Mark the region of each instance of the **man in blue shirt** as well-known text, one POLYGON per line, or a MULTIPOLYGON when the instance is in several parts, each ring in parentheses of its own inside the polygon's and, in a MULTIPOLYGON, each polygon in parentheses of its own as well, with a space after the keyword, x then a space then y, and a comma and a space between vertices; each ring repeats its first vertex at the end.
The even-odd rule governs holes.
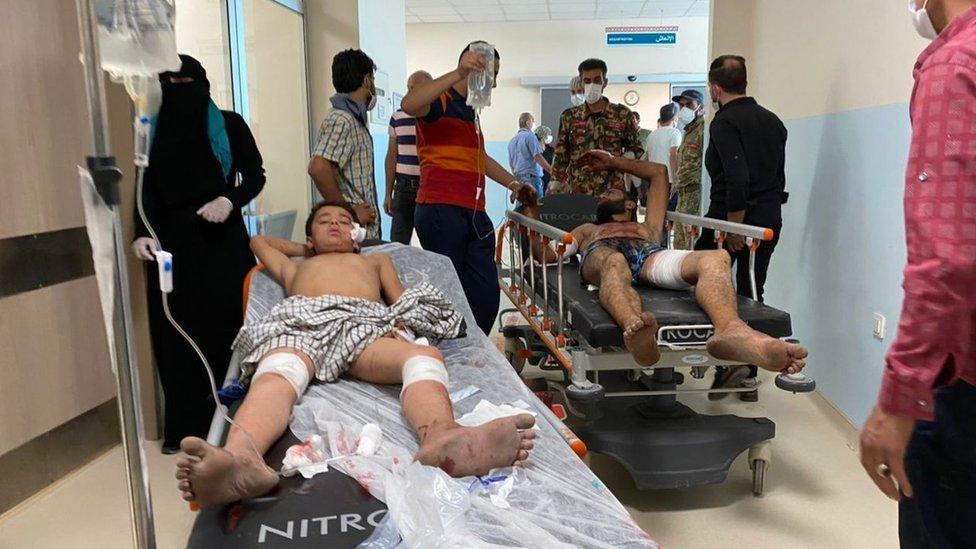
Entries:
POLYGON ((519 118, 519 130, 509 143, 508 147, 510 167, 517 180, 522 183, 532 185, 536 192, 537 198, 543 198, 544 190, 542 178, 544 172, 551 172, 550 165, 543 156, 544 150, 534 132, 536 128, 533 116, 529 113, 522 113, 519 118))

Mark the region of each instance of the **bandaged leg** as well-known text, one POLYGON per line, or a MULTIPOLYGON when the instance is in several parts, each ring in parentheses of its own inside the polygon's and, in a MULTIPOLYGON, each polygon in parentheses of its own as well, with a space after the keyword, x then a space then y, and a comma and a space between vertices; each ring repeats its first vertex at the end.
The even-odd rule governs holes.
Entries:
POLYGON ((528 414, 496 420, 478 427, 461 427, 456 423, 448 394, 448 376, 443 357, 437 348, 411 344, 395 338, 382 338, 369 346, 351 365, 348 374, 359 379, 376 383, 402 383, 401 400, 404 416, 420 439, 420 449, 416 457, 421 463, 440 467, 453 476, 483 475, 493 468, 521 464, 528 456, 535 433, 531 431, 522 431, 534 425, 534 418, 528 414))
POLYGON ((296 402, 301 399, 310 382, 310 371, 304 360, 295 354, 288 352, 282 352, 268 354, 260 361, 251 379, 252 384, 265 375, 274 374, 283 378, 289 383, 296 393, 296 402))
POLYGON ((653 255, 652 260, 648 262, 644 270, 645 278, 652 286, 665 289, 676 290, 690 289, 691 285, 682 276, 682 263, 693 252, 681 250, 663 250, 653 255))
POLYGON ((206 506, 231 502, 265 494, 278 483, 278 475, 266 466, 262 457, 287 428, 293 406, 307 386, 312 374, 312 362, 304 353, 291 349, 269 353, 263 358, 251 379, 249 391, 235 416, 224 447, 219 449, 196 437, 189 437, 183 440, 181 447, 188 457, 178 460, 176 476, 184 499, 206 506))
POLYGON ((402 369, 402 380, 401 400, 409 387, 416 383, 424 381, 431 381, 439 383, 446 389, 448 385, 448 375, 444 364, 440 359, 422 354, 418 354, 404 362, 402 369))

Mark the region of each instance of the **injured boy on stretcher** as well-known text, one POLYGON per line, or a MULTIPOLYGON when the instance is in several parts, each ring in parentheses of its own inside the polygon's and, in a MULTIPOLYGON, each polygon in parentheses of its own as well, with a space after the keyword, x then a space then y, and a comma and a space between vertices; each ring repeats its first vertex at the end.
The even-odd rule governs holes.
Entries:
POLYGON ((523 464, 533 446, 533 416, 525 414, 495 420, 477 427, 460 427, 455 421, 447 390, 448 377, 441 353, 435 347, 414 343, 413 335, 448 338, 464 336, 464 319, 438 290, 425 284, 405 291, 391 258, 385 254, 360 255, 352 232, 357 228, 355 211, 343 203, 320 203, 306 221, 306 244, 254 236, 250 245, 271 276, 283 286, 288 297, 259 322, 244 325, 233 345, 242 358, 242 379, 250 381, 250 390, 238 411, 224 447, 214 447, 198 437, 187 437, 180 445, 187 456, 178 461, 176 477, 183 499, 206 506, 264 495, 277 485, 279 475, 267 466, 261 457, 288 428, 292 407, 301 398, 312 377, 323 382, 335 382, 342 374, 374 384, 402 384, 401 399, 403 414, 419 438, 418 462, 439 467, 452 476, 482 475, 494 468, 523 464), (307 258, 294 263, 295 256, 307 258))
MULTIPOLYGON (((669 194, 667 170, 665 165, 613 156, 604 151, 589 151, 582 160, 594 170, 618 170, 651 181, 646 218, 643 223, 636 222, 636 204, 623 189, 610 188, 599 197, 596 223, 583 224, 572 231, 574 242, 565 253, 566 258, 579 251, 581 278, 588 283, 599 287, 599 301, 623 331, 625 345, 639 365, 652 366, 661 358, 657 343, 658 325, 652 313, 642 310, 642 302, 633 285, 644 285, 673 290, 693 288, 697 302, 711 320, 715 331, 707 343, 707 351, 715 358, 755 365, 774 372, 797 373, 803 369, 808 352, 805 348, 767 335, 751 328, 738 317, 736 293, 732 286, 730 255, 723 250, 695 251, 669 250, 660 245, 669 194)), ((549 261, 557 261, 554 250, 533 242, 533 255, 539 260, 545 252, 549 261)), ((524 206, 523 214, 538 219, 539 205, 524 206)))

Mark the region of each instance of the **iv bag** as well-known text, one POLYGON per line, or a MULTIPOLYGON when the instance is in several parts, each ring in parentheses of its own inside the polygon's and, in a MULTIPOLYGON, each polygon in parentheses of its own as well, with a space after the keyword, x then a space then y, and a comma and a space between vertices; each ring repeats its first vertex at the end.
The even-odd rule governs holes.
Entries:
POLYGON ((468 76, 468 91, 466 104, 477 109, 490 106, 491 102, 491 95, 494 79, 495 49, 493 45, 482 42, 477 42, 470 45, 470 50, 483 56, 485 68, 483 71, 475 72, 470 72, 468 76))
POLYGON ((179 70, 181 63, 177 53, 174 28, 175 8, 171 0, 95 0, 94 4, 102 68, 117 81, 126 81, 127 77, 148 76, 155 78, 161 72, 179 70))

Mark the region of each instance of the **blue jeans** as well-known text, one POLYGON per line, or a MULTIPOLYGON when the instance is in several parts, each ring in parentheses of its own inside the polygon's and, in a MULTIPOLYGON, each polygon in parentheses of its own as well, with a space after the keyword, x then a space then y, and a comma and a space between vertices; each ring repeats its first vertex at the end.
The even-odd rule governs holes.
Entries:
POLYGON ((426 250, 447 256, 453 263, 476 323, 485 334, 490 334, 499 310, 500 296, 497 269, 494 262, 495 242, 494 226, 486 213, 451 205, 427 204, 417 204, 415 212, 414 225, 422 247, 426 250))
POLYGON ((537 199, 541 200, 544 197, 545 191, 542 178, 528 175, 520 175, 516 177, 520 183, 532 185, 536 192, 537 199))
POLYGON ((915 495, 911 498, 903 497, 899 505, 899 535, 902 548, 976 548, 976 387, 961 380, 939 391, 935 395, 936 418, 934 422, 918 421, 906 452, 905 467, 915 495))

